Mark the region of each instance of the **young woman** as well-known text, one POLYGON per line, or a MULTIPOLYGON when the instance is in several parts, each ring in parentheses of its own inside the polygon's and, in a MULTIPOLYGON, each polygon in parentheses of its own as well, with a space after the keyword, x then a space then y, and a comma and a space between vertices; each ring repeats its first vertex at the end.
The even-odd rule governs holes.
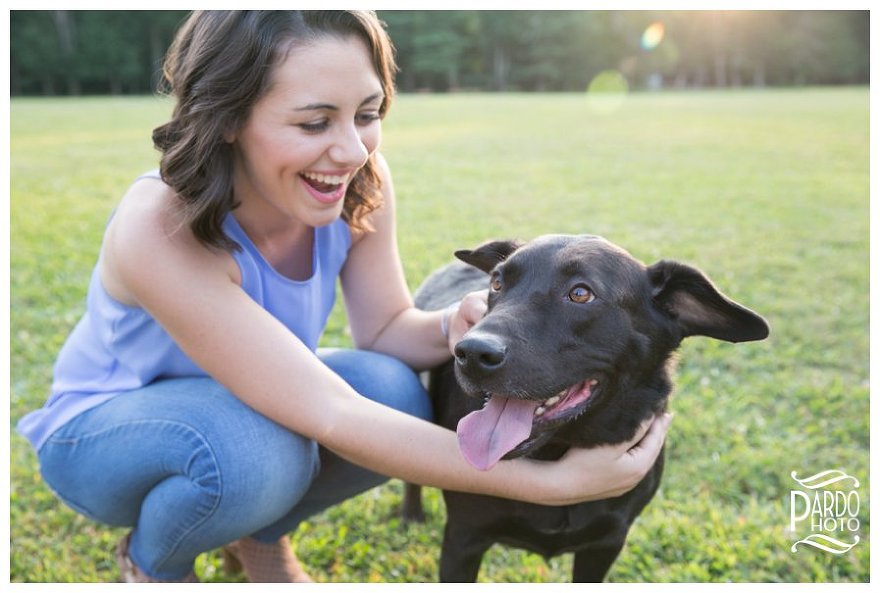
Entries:
POLYGON ((475 471, 460 457, 454 434, 429 422, 430 404, 412 369, 431 367, 450 357, 450 347, 485 311, 485 294, 469 294, 457 309, 428 313, 414 309, 401 269, 395 238, 394 193, 388 166, 379 153, 381 122, 392 100, 394 66, 390 41, 373 13, 341 11, 195 12, 181 28, 165 60, 164 79, 177 102, 170 122, 154 130, 154 142, 162 154, 159 172, 144 175, 131 185, 108 225, 89 289, 87 311, 64 345, 56 364, 52 393, 45 407, 24 417, 18 426, 38 451, 44 481, 73 509, 106 524, 134 527, 118 546, 117 556, 124 581, 190 581, 196 555, 221 546, 244 567, 250 581, 308 581, 285 536, 304 518, 394 476, 416 483, 557 505, 617 495, 635 486, 656 458, 669 423, 666 416, 643 428, 635 442, 604 449, 573 451, 557 463, 522 459, 504 461, 488 472, 475 471), (318 341, 332 307, 337 279, 341 280, 355 350, 317 351, 318 341))

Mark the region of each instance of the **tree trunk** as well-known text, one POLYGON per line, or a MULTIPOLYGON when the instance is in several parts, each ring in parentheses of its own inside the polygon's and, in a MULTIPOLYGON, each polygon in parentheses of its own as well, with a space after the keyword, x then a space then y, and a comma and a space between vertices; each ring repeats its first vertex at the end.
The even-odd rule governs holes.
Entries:
POLYGON ((499 46, 495 46, 493 52, 493 86, 495 90, 504 92, 507 88, 507 62, 503 48, 499 46))
POLYGON ((81 94, 81 87, 74 68, 75 56, 75 36, 74 25, 69 11, 60 10, 53 11, 53 15, 62 55, 62 61, 67 82, 68 94, 73 95, 77 95, 81 94))

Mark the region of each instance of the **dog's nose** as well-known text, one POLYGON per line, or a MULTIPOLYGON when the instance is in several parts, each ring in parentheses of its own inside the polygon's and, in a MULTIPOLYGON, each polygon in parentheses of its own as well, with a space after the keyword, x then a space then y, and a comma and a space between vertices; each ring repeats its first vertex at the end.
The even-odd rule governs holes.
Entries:
POLYGON ((466 336, 455 345, 454 352, 457 363, 467 372, 492 372, 503 366, 507 355, 507 346, 496 338, 484 335, 478 336, 466 336))

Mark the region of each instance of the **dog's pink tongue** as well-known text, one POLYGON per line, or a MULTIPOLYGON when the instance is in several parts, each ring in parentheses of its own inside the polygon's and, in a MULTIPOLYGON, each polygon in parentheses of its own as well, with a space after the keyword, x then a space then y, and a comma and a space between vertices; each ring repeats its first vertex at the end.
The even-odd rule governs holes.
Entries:
POLYGON ((471 413, 461 419, 456 427, 460 449, 463 455, 470 464, 481 470, 487 470, 494 466, 505 454, 530 436, 534 414, 539 402, 505 397, 493 395, 482 409, 471 413))

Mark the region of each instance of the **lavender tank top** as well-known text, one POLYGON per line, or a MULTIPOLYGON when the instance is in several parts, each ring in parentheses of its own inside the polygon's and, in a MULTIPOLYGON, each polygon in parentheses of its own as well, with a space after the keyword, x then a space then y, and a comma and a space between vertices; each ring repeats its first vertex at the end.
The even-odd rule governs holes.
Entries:
MULTIPOLYGON (((139 388, 160 379, 207 375, 173 341, 164 329, 142 308, 123 305, 104 291, 97 264, 92 273, 87 295, 86 311, 63 345, 54 367, 54 378, 49 397, 43 407, 24 416, 17 425, 17 430, 38 450, 53 432, 77 415, 124 392, 139 388)), ((263 257, 230 212, 223 224, 223 230, 242 247, 233 254, 241 272, 242 288, 251 298, 281 322, 311 350, 316 349, 335 301, 336 282, 351 245, 349 226, 341 218, 314 231, 312 277, 303 281, 292 280, 278 273, 263 257)), ((157 171, 144 175, 158 178, 157 171)))

